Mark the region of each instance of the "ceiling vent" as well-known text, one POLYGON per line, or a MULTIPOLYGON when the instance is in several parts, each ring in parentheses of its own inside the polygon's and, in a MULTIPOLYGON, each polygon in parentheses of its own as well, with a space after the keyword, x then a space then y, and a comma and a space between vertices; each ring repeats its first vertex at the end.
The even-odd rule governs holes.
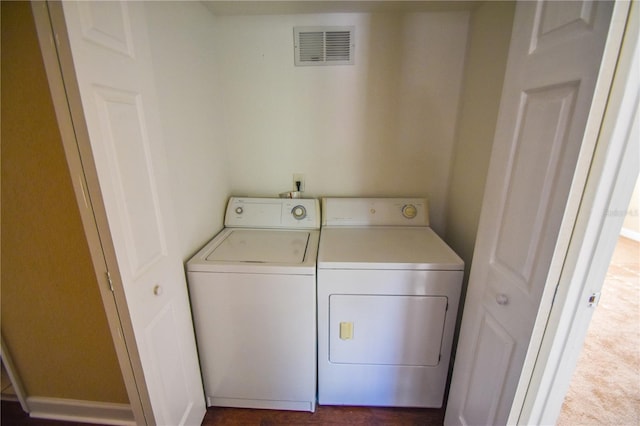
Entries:
POLYGON ((295 66, 321 65, 352 65, 354 62, 354 27, 294 27, 294 36, 295 66))

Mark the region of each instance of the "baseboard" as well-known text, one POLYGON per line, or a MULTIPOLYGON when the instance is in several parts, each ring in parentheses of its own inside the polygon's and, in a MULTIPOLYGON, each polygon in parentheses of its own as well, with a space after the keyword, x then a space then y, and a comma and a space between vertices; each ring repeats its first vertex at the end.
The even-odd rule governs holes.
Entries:
POLYGON ((3 401, 19 402, 18 396, 14 394, 4 393, 0 395, 0 400, 3 401))
POLYGON ((635 231, 627 228, 622 228, 620 234, 622 236, 635 241, 640 242, 640 232, 635 231))
POLYGON ((135 426, 133 413, 129 404, 110 403, 90 401, 42 397, 27 397, 27 402, 30 417, 36 418, 101 424, 110 425, 118 425, 135 426))

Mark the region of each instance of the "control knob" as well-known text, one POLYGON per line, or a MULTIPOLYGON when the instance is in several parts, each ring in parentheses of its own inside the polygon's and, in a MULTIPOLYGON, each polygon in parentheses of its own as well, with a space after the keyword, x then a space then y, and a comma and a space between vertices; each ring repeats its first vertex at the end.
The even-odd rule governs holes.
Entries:
POLYGON ((304 219, 306 217, 307 213, 305 207, 301 205, 296 205, 298 206, 293 207, 291 213, 295 219, 300 220, 304 219))
POLYGON ((412 204, 408 204, 403 206, 402 211, 403 216, 408 219, 414 219, 417 215, 417 208, 412 204))

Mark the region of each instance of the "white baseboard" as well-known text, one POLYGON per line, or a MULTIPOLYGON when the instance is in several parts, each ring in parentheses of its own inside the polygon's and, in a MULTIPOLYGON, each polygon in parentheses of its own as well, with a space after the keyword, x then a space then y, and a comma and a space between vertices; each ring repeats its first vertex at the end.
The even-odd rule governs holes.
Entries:
POLYGON ((68 421, 103 424, 108 425, 118 425, 135 426, 133 413, 129 404, 110 403, 90 401, 42 397, 27 397, 27 403, 30 417, 37 418, 68 421))
POLYGON ((622 236, 630 239, 636 241, 640 242, 640 232, 635 231, 627 228, 622 228, 620 234, 622 236))

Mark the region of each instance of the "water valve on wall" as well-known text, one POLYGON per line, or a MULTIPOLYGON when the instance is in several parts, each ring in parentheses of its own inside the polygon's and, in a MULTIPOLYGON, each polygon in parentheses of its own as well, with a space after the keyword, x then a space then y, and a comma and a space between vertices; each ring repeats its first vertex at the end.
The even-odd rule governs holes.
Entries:
POLYGON ((293 190, 299 192, 304 192, 305 190, 305 179, 304 174, 298 173, 294 173, 293 176, 293 190))

